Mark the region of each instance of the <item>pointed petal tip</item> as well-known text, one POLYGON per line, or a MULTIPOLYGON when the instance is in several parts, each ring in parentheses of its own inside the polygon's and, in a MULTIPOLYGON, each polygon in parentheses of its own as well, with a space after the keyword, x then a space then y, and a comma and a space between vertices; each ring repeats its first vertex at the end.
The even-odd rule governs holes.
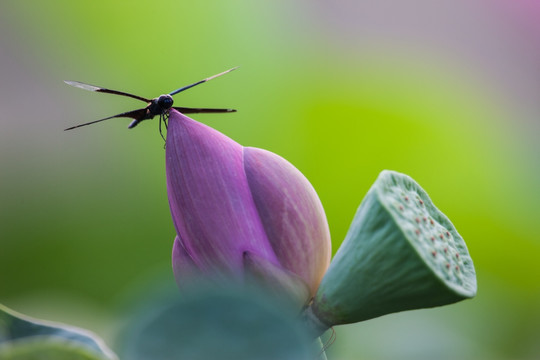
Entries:
POLYGON ((244 170, 242 146, 223 134, 176 111, 171 111, 166 146, 167 189, 170 208, 176 230, 184 245, 194 257, 198 266, 205 272, 214 269, 225 269, 238 275, 242 275, 242 252, 248 250, 277 262, 275 255, 268 241, 253 201, 244 170))

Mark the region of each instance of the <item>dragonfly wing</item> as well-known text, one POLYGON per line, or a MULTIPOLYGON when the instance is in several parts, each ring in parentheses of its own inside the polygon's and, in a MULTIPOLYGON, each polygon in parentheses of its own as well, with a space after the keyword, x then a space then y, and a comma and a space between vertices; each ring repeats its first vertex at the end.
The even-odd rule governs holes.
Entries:
POLYGON ((97 120, 85 123, 71 127, 65 129, 65 131, 85 126, 104 121, 109 119, 116 118, 126 117, 127 118, 131 118, 137 121, 142 121, 144 118, 146 114, 146 108, 142 108, 142 109, 133 110, 133 111, 126 112, 112 116, 97 120))
POLYGON ((238 67, 239 66, 235 67, 220 73, 204 79, 189 85, 180 88, 173 91, 168 94, 171 95, 171 96, 195 86, 211 80, 218 77, 228 73, 238 68, 238 67))
POLYGON ((175 109, 180 112, 184 114, 197 113, 225 113, 236 112, 236 110, 234 109, 220 108, 198 108, 178 107, 172 107, 175 109))
POLYGON ((92 85, 80 82, 74 81, 64 81, 66 84, 79 88, 90 91, 107 93, 112 94, 130 97, 139 100, 146 102, 151 102, 151 100, 146 98, 141 97, 139 96, 124 92, 108 89, 92 85))
POLYGON ((97 91, 101 88, 100 87, 75 81, 69 81, 65 80, 64 82, 69 85, 86 90, 91 91, 97 91))

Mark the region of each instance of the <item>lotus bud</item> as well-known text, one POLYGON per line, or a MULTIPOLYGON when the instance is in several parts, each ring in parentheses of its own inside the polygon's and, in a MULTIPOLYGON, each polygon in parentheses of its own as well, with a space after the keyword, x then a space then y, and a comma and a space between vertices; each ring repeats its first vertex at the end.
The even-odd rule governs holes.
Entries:
POLYGON ((477 289, 475 270, 464 241, 448 218, 437 209, 425 191, 411 177, 392 171, 383 171, 369 191, 359 207, 344 242, 333 259, 311 305, 304 314, 317 335, 334 325, 358 322, 399 311, 445 305, 475 296, 477 289))
POLYGON ((293 166, 280 156, 264 150, 242 146, 214 129, 193 120, 176 111, 170 110, 166 149, 167 188, 171 212, 177 235, 173 249, 173 267, 178 286, 190 282, 189 278, 194 274, 214 279, 229 278, 245 280, 247 270, 274 283, 279 282, 281 287, 289 287, 295 283, 299 284, 299 294, 308 288, 308 298, 313 296, 329 264, 331 248, 328 226, 324 211, 316 192, 306 178, 293 166), (292 280, 281 282, 288 276, 282 274, 289 274, 292 280))

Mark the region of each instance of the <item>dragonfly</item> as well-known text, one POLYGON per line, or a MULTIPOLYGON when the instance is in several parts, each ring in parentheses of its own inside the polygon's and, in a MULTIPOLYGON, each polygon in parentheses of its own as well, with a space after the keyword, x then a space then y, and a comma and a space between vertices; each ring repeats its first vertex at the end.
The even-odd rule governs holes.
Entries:
POLYGON ((159 116, 159 131, 163 139, 165 140, 162 130, 162 122, 167 129, 167 121, 170 109, 174 109, 184 114, 199 113, 226 113, 237 112, 233 109, 223 108, 205 108, 173 107, 174 102, 172 96, 198 85, 206 82, 228 73, 238 68, 238 66, 209 77, 186 86, 181 87, 167 94, 151 99, 128 93, 96 86, 76 81, 64 81, 66 84, 89 91, 113 94, 133 98, 147 103, 146 107, 122 113, 97 120, 81 124, 67 128, 63 131, 71 130, 115 118, 133 118, 132 122, 128 126, 129 129, 136 127, 141 121, 153 119, 155 116, 159 116))

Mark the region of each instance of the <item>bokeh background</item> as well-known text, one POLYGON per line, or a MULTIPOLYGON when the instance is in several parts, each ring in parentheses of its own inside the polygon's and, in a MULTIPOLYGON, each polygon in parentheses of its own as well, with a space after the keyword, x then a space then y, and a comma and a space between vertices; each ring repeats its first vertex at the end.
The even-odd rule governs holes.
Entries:
POLYGON ((477 298, 446 307, 394 314, 353 325, 336 327, 337 339, 329 351, 329 359, 531 359, 540 358, 540 239, 537 220, 540 214, 540 2, 533 0, 433 0, 163 1, 0 1, 0 302, 22 313, 92 329, 111 343, 130 304, 159 286, 175 287, 169 260, 174 234, 166 196, 163 143, 154 120, 127 131, 128 119, 118 119, 66 133, 63 128, 136 108, 141 104, 131 99, 87 92, 66 86, 61 80, 71 79, 152 97, 238 65, 237 71, 176 96, 176 105, 234 108, 240 111, 235 114, 193 116, 245 145, 266 148, 287 158, 311 180, 326 208, 335 253, 362 198, 381 170, 392 169, 412 175, 428 192, 438 207, 450 217, 467 243, 477 269, 479 288, 477 298))

